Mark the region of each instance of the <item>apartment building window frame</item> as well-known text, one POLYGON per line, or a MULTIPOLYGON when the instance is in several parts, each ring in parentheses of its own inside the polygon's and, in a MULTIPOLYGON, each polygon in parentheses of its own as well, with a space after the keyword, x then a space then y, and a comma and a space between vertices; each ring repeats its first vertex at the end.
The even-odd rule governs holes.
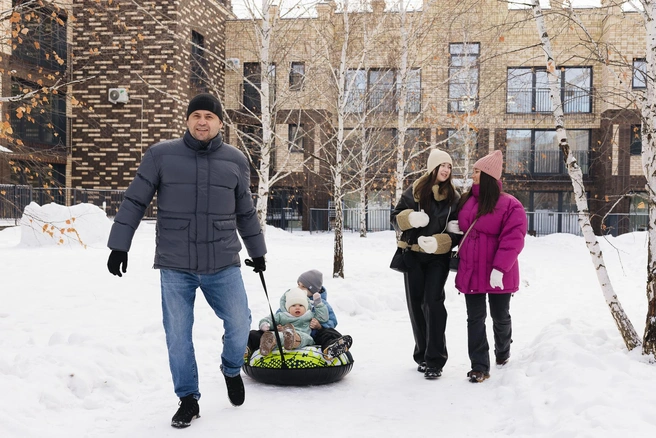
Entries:
MULTIPOLYGON (((465 161, 465 138, 463 129, 448 128, 447 133, 446 148, 454 163, 454 171, 456 167, 457 169, 464 177, 468 169, 461 168, 465 161)), ((478 136, 475 131, 471 130, 471 134, 477 138, 472 147, 470 151, 470 157, 472 153, 478 150, 478 136)), ((473 161, 471 161, 472 165, 473 161)))
MULTIPOLYGON (((507 92, 506 103, 506 113, 513 114, 552 113, 552 108, 550 97, 551 92, 545 67, 508 67, 506 83, 507 92)), ((592 67, 586 66, 568 66, 566 67, 559 67, 561 100, 564 114, 585 114, 592 113, 593 75, 592 67), (587 72, 577 75, 576 71, 587 72), (581 83, 581 77, 587 83, 581 83)))
POLYGON ((629 147, 629 152, 631 156, 642 156, 642 141, 641 124, 635 124, 630 126, 631 131, 631 135, 629 147))
POLYGON ((305 149, 304 144, 305 139, 305 135, 304 124, 288 124, 288 137, 289 153, 303 153, 305 149))
POLYGON ((207 59, 205 56, 205 37, 200 33, 193 30, 191 32, 191 74, 189 78, 190 83, 197 93, 207 93, 209 90, 209 79, 207 73, 208 64, 207 59))
MULTIPOLYGON (((35 9, 36 14, 31 16, 30 20, 24 18, 21 22, 28 34, 21 34, 13 38, 14 49, 12 55, 16 58, 39 67, 58 72, 66 72, 68 63, 67 16, 47 7, 41 7, 35 9), (22 39, 20 43, 18 38, 22 39)), ((35 10, 28 9, 30 14, 35 10)), ((18 2, 13 1, 14 6, 18 2)))
MULTIPOLYGON (((44 145, 65 148, 67 135, 66 96, 62 91, 55 93, 49 93, 47 99, 42 99, 39 93, 24 101, 10 102, 10 120, 14 137, 21 140, 26 144, 44 145), (20 112, 19 108, 24 108, 20 112)), ((29 91, 41 89, 40 85, 12 76, 11 83, 12 96, 17 96, 29 91)))
MULTIPOLYGON (((412 113, 417 114, 421 112, 421 68, 412 68, 408 69, 407 88, 407 95, 405 109, 406 113, 412 113)), ((398 72, 397 75, 396 92, 398 93, 401 85, 400 72, 398 72)), ((398 113, 399 107, 397 102, 396 110, 398 113)))
POLYGON ((632 89, 645 89, 647 81, 647 64, 645 58, 633 58, 632 75, 632 89))
POLYGON ((448 110, 449 113, 461 113, 474 111, 478 109, 479 103, 479 92, 480 70, 479 60, 480 54, 480 43, 473 43, 457 42, 455 43, 449 43, 449 60, 448 110))
MULTIPOLYGON (((242 107, 246 109, 249 113, 256 114, 261 114, 261 62, 244 62, 243 67, 242 102, 242 107)), ((276 93, 276 64, 273 63, 268 65, 269 87, 270 94, 269 97, 269 103, 272 108, 275 103, 276 93)))
MULTIPOLYGON (((398 99, 398 94, 401 83, 400 73, 397 69, 385 68, 374 68, 369 70, 361 69, 347 69, 346 76, 345 98, 346 100, 345 113, 363 113, 367 111, 373 113, 395 113, 399 112, 398 99)), ((408 70, 407 89, 407 97, 405 109, 407 113, 419 113, 421 109, 421 68, 412 68, 408 70)))
POLYGON ((191 60, 190 83, 197 93, 209 92, 208 64, 205 53, 205 37, 200 33, 192 30, 191 37, 191 60))
MULTIPOLYGON (((505 173, 517 175, 565 175, 567 172, 563 158, 562 152, 558 146, 555 136, 557 131, 551 129, 506 129, 505 173)), ((591 134, 591 129, 568 129, 568 140, 570 148, 570 153, 573 153, 584 175, 589 173, 591 134)))
POLYGON ((394 113, 396 109, 395 88, 396 90, 396 74, 395 69, 385 68, 376 68, 368 70, 368 75, 367 88, 368 92, 367 105, 367 110, 374 113, 394 113))
POLYGON ((305 62, 292 61, 290 66, 289 81, 289 89, 292 91, 302 91, 305 80, 305 62))

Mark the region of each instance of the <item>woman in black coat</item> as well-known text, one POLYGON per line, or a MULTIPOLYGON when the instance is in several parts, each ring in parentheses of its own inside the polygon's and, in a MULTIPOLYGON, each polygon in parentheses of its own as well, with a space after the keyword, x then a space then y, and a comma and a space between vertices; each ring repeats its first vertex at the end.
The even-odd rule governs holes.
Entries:
POLYGON ((446 152, 434 148, 429 155, 426 172, 405 191, 391 215, 392 224, 400 235, 397 245, 403 249, 403 257, 406 267, 404 278, 406 297, 415 343, 413 357, 418 366, 417 370, 424 373, 425 378, 434 379, 439 377, 448 358, 445 334, 447 316, 444 287, 449 271, 449 256, 455 240, 460 239, 461 235, 449 233, 452 230, 457 231, 457 208, 459 197, 451 181, 452 159, 446 152), (455 224, 447 224, 452 220, 455 224))

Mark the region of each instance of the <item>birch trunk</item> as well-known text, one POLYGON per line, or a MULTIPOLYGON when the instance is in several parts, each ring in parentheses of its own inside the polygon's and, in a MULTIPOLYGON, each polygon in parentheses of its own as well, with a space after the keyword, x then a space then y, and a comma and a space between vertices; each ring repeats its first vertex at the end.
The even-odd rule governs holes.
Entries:
POLYGON ((604 297, 617 326, 628 350, 632 350, 642 344, 630 320, 624 311, 614 291, 606 269, 601 249, 591 226, 587 201, 584 188, 582 172, 574 156, 570 154, 568 145, 561 99, 559 77, 556 73, 556 65, 542 10, 539 4, 539 0, 531 0, 531 5, 542 47, 544 52, 550 89, 550 96, 559 146, 565 157, 567 169, 573 185, 578 211, 578 220, 590 254, 604 297))
POLYGON ((256 205, 256 209, 258 217, 262 230, 266 232, 266 221, 270 183, 269 179, 270 163, 273 139, 273 130, 271 124, 272 119, 270 101, 270 56, 271 34, 271 23, 270 4, 268 0, 262 0, 262 8, 263 18, 261 22, 260 47, 261 63, 260 71, 261 83, 261 92, 260 96, 261 102, 262 142, 260 161, 259 167, 258 196, 256 205))
MULTIPOLYGON (((642 106, 642 125, 641 129, 642 143, 642 158, 643 170, 647 180, 646 188, 648 192, 649 212, 648 232, 649 236, 647 270, 647 280, 646 291, 648 304, 643 342, 643 354, 650 354, 656 356, 656 256, 656 205, 656 91, 653 76, 646 79, 646 89, 642 106)), ((643 0, 646 34, 646 54, 647 72, 656 73, 656 59, 655 55, 656 45, 656 2, 643 0)))
POLYGON ((333 196, 335 212, 334 241, 333 268, 333 278, 344 278, 343 235, 343 190, 342 186, 343 172, 344 129, 346 101, 345 96, 348 47, 350 35, 349 8, 349 1, 345 0, 344 5, 343 17, 344 23, 344 38, 340 55, 340 61, 338 75, 338 93, 337 130, 334 165, 332 169, 333 177, 333 196))

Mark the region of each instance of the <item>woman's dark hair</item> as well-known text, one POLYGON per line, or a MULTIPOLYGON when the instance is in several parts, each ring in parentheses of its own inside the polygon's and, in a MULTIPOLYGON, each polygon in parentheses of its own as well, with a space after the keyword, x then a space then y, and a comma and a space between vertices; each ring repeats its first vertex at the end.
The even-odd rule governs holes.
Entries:
MULTIPOLYGON (((431 173, 429 177, 421 180, 417 185, 416 190, 419 195, 419 199, 420 207, 425 209, 431 202, 434 198, 433 195, 432 188, 436 183, 437 174, 440 166, 437 166, 431 173)), ((451 181, 451 173, 445 182, 439 183, 439 189, 438 193, 444 196, 448 203, 451 204, 456 197, 455 190, 451 181)))
MULTIPOLYGON (((496 179, 489 175, 483 172, 480 172, 480 176, 478 204, 478 210, 475 218, 477 218, 489 213, 493 212, 496 205, 501 194, 501 191, 496 179)), ((459 204, 459 209, 461 208, 471 195, 471 188, 466 194, 461 197, 459 204)))
POLYGON ((480 186, 477 217, 493 212, 496 205, 499 199, 501 191, 496 179, 489 175, 481 171, 480 176, 480 186))

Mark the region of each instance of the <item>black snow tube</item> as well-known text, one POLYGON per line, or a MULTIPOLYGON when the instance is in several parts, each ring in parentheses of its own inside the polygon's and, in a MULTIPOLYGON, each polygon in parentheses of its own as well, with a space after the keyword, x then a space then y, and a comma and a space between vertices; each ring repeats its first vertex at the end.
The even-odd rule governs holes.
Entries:
POLYGON ((285 386, 297 386, 320 385, 336 382, 344 377, 351 371, 354 361, 349 351, 330 361, 325 361, 318 346, 309 346, 284 352, 284 358, 287 369, 282 368, 281 355, 277 349, 263 358, 257 349, 242 367, 246 375, 261 383, 285 386))

